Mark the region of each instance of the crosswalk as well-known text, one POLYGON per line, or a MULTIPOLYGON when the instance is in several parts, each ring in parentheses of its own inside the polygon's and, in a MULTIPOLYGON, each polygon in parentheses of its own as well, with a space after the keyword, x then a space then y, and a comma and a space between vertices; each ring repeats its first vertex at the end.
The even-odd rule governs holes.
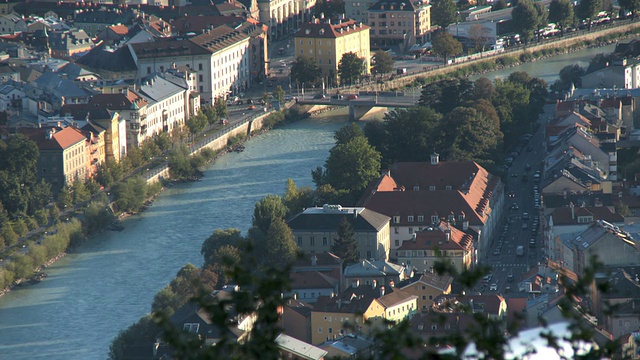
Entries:
POLYGON ((528 267, 528 264, 519 263, 515 263, 507 264, 502 263, 498 264, 491 264, 492 268, 507 268, 520 267, 524 267, 524 268, 528 267))

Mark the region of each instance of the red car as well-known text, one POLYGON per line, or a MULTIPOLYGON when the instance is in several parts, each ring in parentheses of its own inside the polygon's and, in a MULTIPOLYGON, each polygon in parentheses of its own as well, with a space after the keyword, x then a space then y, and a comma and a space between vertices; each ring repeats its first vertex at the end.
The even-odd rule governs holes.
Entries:
POLYGON ((353 100, 358 99, 358 96, 354 94, 350 94, 352 95, 347 95, 346 99, 349 100, 353 100))

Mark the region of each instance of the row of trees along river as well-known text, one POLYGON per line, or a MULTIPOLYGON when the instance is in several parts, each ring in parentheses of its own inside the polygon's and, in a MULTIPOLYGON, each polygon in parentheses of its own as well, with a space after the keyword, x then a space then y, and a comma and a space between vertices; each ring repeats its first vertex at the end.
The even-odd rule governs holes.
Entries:
MULTIPOLYGON (((105 359, 111 342, 117 334, 149 311, 154 295, 167 284, 185 263, 202 264, 201 245, 214 229, 232 227, 246 231, 250 225, 255 202, 269 194, 283 194, 287 177, 292 179, 300 186, 312 186, 311 171, 323 163, 334 143, 333 133, 347 123, 346 116, 308 119, 267 133, 249 141, 244 152, 226 154, 205 169, 202 181, 174 186, 163 193, 147 211, 123 221, 124 230, 120 232, 104 232, 47 269, 48 278, 35 286, 18 287, 0 299, 0 359, 105 359)), ((525 71, 550 83, 556 78, 560 69, 566 65, 577 63, 585 66, 593 55, 613 49, 609 47, 584 50, 485 75, 491 79, 505 77, 513 71, 525 71)))

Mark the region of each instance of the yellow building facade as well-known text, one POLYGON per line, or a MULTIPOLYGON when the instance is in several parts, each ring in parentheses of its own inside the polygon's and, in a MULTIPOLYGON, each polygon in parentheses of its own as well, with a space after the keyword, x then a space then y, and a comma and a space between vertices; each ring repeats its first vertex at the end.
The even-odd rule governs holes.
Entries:
POLYGON ((355 53, 358 57, 362 58, 365 66, 363 75, 370 75, 370 27, 354 20, 343 20, 339 23, 333 24, 329 21, 315 19, 315 20, 302 26, 300 30, 294 35, 295 51, 296 57, 303 56, 312 58, 321 69, 324 77, 335 78, 338 72, 338 65, 344 54, 351 52, 355 53))

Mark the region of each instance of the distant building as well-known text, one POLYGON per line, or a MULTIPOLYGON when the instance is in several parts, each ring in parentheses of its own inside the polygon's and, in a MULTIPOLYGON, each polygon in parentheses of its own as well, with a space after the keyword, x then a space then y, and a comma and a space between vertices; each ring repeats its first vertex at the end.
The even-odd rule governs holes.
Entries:
POLYGON ((611 64, 607 63, 604 67, 597 69, 585 74, 581 78, 583 88, 608 88, 631 89, 640 87, 640 61, 633 59, 617 59, 611 64))
POLYGON ((72 57, 73 55, 86 52, 90 50, 94 47, 94 43, 88 34, 84 30, 80 29, 81 30, 55 31, 49 32, 49 46, 51 50, 51 56, 57 58, 68 59, 72 57))
POLYGON ((400 46, 401 51, 405 51, 415 44, 421 45, 430 40, 430 32, 431 26, 430 19, 431 15, 430 10, 431 6, 428 1, 379 0, 367 9, 369 18, 367 24, 371 27, 370 32, 372 45, 377 47, 400 46))
POLYGON ((429 227, 419 232, 415 233, 415 238, 410 240, 405 240, 397 250, 397 258, 399 263, 407 264, 407 266, 414 266, 418 272, 424 273, 432 270, 436 262, 441 261, 443 256, 447 258, 459 273, 472 267, 474 263, 474 237, 470 234, 462 231, 442 221, 440 224, 429 227))
POLYGON ((87 140, 84 134, 78 129, 70 126, 63 128, 39 128, 29 129, 23 128, 19 130, 35 142, 39 149, 38 170, 38 174, 39 178, 44 180, 51 185, 54 192, 59 191, 63 186, 72 184, 75 179, 85 180, 87 173, 87 140))
POLYGON ((397 251, 403 241, 413 239, 414 234, 430 227, 436 227, 444 221, 464 233, 472 232, 478 234, 473 246, 478 259, 487 256, 489 240, 496 235, 500 225, 505 198, 504 185, 498 176, 493 175, 473 161, 453 162, 440 162, 438 154, 431 154, 431 162, 401 162, 392 164, 389 171, 385 172, 381 177, 371 182, 358 204, 367 208, 391 217, 391 258, 397 258, 397 251))
POLYGON ((279 39, 284 36, 290 34, 296 30, 302 22, 309 21, 314 13, 316 4, 316 0, 258 0, 257 3, 259 10, 259 21, 269 26, 269 35, 271 39, 279 39))
POLYGON ((434 300, 439 296, 445 294, 450 294, 453 281, 453 277, 448 274, 439 275, 431 272, 428 272, 418 278, 404 282, 399 285, 402 290, 418 297, 418 309, 423 312, 429 310, 433 304, 434 300))
POLYGON ((351 52, 363 59, 364 67, 363 75, 370 74, 370 27, 354 20, 342 20, 334 24, 329 20, 314 19, 313 21, 302 25, 300 29, 294 34, 295 52, 296 56, 306 56, 312 58, 322 71, 324 77, 328 77, 329 80, 333 80, 338 75, 338 66, 344 54, 351 52))
POLYGON ((288 221, 288 225, 292 230, 299 248, 306 253, 321 253, 325 251, 330 251, 338 235, 337 230, 342 219, 346 219, 351 225, 358 243, 358 253, 360 259, 372 259, 387 260, 389 252, 389 217, 362 207, 353 208, 336 205, 325 205, 321 207, 308 208, 288 221))

